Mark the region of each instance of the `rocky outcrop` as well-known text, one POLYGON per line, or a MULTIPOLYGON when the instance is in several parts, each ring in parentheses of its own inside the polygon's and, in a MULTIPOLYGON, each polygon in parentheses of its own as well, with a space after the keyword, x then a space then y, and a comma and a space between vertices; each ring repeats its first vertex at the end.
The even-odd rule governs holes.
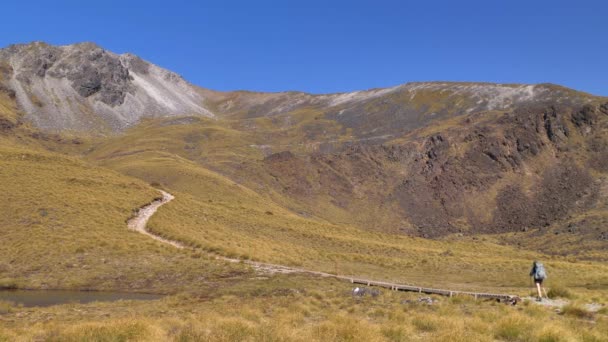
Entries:
MULTIPOLYGON (((597 203, 599 190, 593 174, 582 165, 588 163, 597 170, 606 172, 605 158, 601 158, 607 150, 606 136, 595 127, 606 122, 600 120, 601 106, 531 105, 517 108, 488 121, 481 115, 467 119, 468 125, 460 125, 404 143, 388 145, 374 145, 362 144, 346 147, 339 152, 297 156, 287 151, 266 157, 264 167, 284 194, 308 201, 313 208, 316 202, 324 203, 326 197, 332 198, 330 204, 342 210, 353 211, 353 216, 362 215, 368 208, 370 213, 376 213, 383 208, 388 208, 385 214, 393 216, 392 222, 408 222, 406 232, 428 237, 436 237, 451 233, 492 233, 525 231, 531 229, 541 229, 566 219, 573 214, 590 210, 597 203), (579 139, 587 140, 592 153, 580 155, 579 139)), ((317 208, 317 212, 323 212, 327 208, 317 208)))
MULTIPOLYGON (((49 77, 60 78, 66 78, 71 81, 72 88, 80 94, 84 98, 97 94, 100 101, 112 107, 118 106, 124 103, 125 97, 129 91, 134 92, 135 90, 131 83, 133 79, 129 73, 129 69, 121 63, 120 58, 103 50, 96 46, 92 45, 85 49, 78 49, 67 58, 63 58, 55 67, 46 73, 49 77)), ((44 64, 47 68, 48 64, 44 64)))
POLYGON ((25 119, 42 129, 53 131, 70 130, 96 132, 112 132, 119 131, 136 123, 143 117, 197 115, 214 116, 205 106, 205 99, 200 89, 188 83, 172 72, 162 69, 131 54, 118 55, 91 43, 86 43, 64 46, 53 46, 43 43, 37 42, 23 45, 13 45, 0 50, 0 89, 8 89, 26 115, 25 119))

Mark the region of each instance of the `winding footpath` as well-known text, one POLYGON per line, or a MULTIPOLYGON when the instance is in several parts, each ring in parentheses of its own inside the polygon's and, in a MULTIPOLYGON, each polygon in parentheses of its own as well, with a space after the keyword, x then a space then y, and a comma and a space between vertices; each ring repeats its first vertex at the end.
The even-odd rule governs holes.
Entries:
MULTIPOLYGON (((473 296, 477 299, 478 298, 494 299, 515 304, 521 299, 518 296, 506 294, 500 294, 458 291, 422 287, 410 285, 397 284, 366 279, 360 279, 333 274, 273 264, 225 257, 216 255, 216 259, 234 263, 238 262, 242 262, 250 266, 255 270, 260 272, 273 274, 278 273, 302 273, 345 280, 349 281, 354 284, 358 284, 370 286, 376 286, 398 291, 408 291, 429 294, 435 294, 448 296, 463 295, 473 296)), ((127 222, 129 228, 156 240, 182 250, 188 246, 176 241, 170 240, 154 234, 146 229, 147 222, 161 206, 173 200, 176 197, 164 191, 160 190, 162 197, 139 209, 136 215, 127 222)))
POLYGON ((143 207, 139 209, 135 217, 134 217, 128 221, 128 228, 148 236, 156 240, 164 243, 169 244, 179 249, 183 249, 185 246, 178 242, 169 240, 153 234, 146 229, 147 223, 153 214, 157 211, 159 207, 171 201, 176 197, 164 191, 159 190, 162 194, 162 198, 158 199, 143 207))

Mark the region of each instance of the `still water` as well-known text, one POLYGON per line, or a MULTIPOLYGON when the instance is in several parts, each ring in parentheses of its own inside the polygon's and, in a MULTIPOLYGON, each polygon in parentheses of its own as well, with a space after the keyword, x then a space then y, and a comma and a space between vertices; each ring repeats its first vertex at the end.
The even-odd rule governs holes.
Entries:
POLYGON ((0 290, 0 301, 6 301, 11 302, 17 305, 21 304, 26 307, 33 307, 37 306, 42 307, 70 303, 88 303, 97 301, 102 302, 109 302, 121 300, 155 300, 164 297, 160 295, 117 292, 87 291, 55 290, 0 290))

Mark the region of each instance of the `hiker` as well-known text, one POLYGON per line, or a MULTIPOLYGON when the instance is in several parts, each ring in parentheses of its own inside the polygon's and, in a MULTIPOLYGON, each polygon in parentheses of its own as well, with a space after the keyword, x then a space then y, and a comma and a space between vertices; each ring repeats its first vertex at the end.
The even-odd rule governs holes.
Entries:
POLYGON ((545 289, 542 285, 543 281, 547 278, 547 273, 545 269, 543 264, 538 261, 534 261, 530 272, 530 276, 533 277, 537 289, 538 295, 537 300, 540 301, 542 300, 542 295, 541 288, 545 293, 545 297, 548 298, 547 293, 545 289))

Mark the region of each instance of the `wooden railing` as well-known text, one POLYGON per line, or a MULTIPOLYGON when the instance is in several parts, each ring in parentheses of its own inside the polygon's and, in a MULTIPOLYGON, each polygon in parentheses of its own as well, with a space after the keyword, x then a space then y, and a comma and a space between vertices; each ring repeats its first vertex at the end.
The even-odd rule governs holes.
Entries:
POLYGON ((478 292, 460 291, 421 287, 410 285, 397 284, 385 282, 362 279, 351 278, 340 276, 336 277, 340 279, 350 280, 350 283, 381 287, 396 291, 403 291, 416 292, 428 294, 433 294, 447 296, 451 297, 461 295, 471 296, 477 299, 495 299, 501 302, 516 304, 521 300, 517 295, 478 292))

